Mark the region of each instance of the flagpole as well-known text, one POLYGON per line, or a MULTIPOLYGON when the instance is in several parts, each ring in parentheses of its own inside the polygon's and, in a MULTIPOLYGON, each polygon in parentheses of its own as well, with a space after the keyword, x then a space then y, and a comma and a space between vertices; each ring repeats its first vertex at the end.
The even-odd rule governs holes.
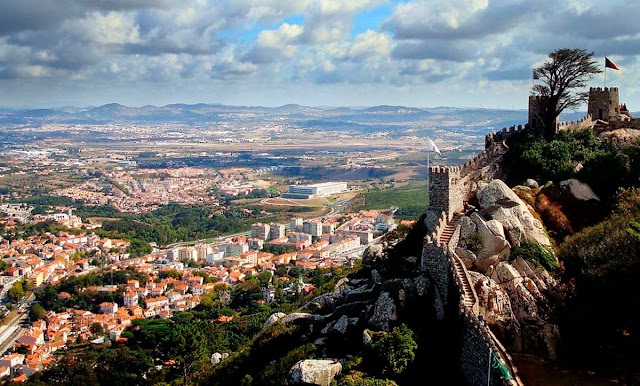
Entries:
POLYGON ((430 183, 430 153, 429 144, 428 142, 427 151, 427 161, 428 179, 428 187, 430 183))
POLYGON ((604 88, 606 88, 607 70, 606 62, 607 58, 605 54, 605 61, 604 78, 604 88))

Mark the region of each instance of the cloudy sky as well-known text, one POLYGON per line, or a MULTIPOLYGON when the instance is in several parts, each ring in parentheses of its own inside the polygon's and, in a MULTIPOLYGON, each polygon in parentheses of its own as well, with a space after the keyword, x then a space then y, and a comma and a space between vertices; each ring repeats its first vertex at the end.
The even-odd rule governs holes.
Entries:
MULTIPOLYGON (((499 0, 159 0, 0 0, 0 106, 21 107, 78 105, 83 106, 116 102, 132 106, 198 102, 271 106, 293 103, 308 105, 351 106, 398 104, 413 106, 460 106, 525 108, 531 81, 531 67, 544 61, 547 53, 557 48, 583 48, 597 53, 599 60, 606 54, 624 71, 608 71, 608 84, 623 86, 620 97, 633 109, 640 109, 640 0, 565 0, 561 1, 499 0)), ((602 85, 602 76, 594 78, 593 85, 602 85)))

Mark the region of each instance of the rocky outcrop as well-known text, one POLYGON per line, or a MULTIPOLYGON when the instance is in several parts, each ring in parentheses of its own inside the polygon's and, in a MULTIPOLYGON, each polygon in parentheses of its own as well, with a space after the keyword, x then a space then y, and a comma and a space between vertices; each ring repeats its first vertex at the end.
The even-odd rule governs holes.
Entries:
POLYGON ((593 191, 589 185, 580 181, 576 179, 569 179, 564 181, 560 182, 560 187, 564 189, 568 194, 571 198, 584 201, 594 200, 596 201, 600 201, 600 199, 593 191))
POLYGON ((389 331, 390 322, 397 319, 395 303, 388 292, 382 292, 376 302, 373 314, 369 321, 371 328, 378 330, 389 331))
POLYGON ((506 238, 503 225, 496 220, 485 221, 476 213, 471 214, 472 222, 476 225, 478 231, 482 236, 483 243, 482 248, 477 255, 477 259, 474 265, 479 271, 484 271, 498 262, 503 260, 509 256, 511 250, 510 245, 506 238))
POLYGON ((472 280, 472 284, 478 296, 479 308, 479 312, 495 334, 500 338, 502 342, 512 347, 518 352, 521 346, 520 341, 521 333, 520 324, 513 312, 511 304, 511 299, 508 292, 492 279, 480 273, 471 271, 469 273, 472 280))
POLYGON ((263 326, 263 330, 267 328, 272 325, 280 319, 286 316, 287 315, 281 312, 271 314, 263 326))
POLYGON ((297 362, 290 370, 288 376, 288 383, 291 385, 308 385, 329 386, 333 380, 342 370, 342 365, 340 362, 332 360, 322 360, 308 359, 297 362))
POLYGON ((494 219, 498 221, 503 225, 507 235, 512 245, 516 245, 523 241, 531 241, 550 248, 551 244, 546 234, 540 221, 534 217, 526 204, 501 180, 493 180, 478 191, 477 196, 481 208, 494 219))
POLYGON ((305 313, 296 312, 285 316, 280 319, 284 324, 291 325, 309 325, 324 320, 324 316, 320 315, 305 313))
POLYGON ((229 357, 229 354, 227 353, 221 353, 217 352, 212 355, 211 360, 210 360, 212 365, 215 366, 228 357, 229 357))

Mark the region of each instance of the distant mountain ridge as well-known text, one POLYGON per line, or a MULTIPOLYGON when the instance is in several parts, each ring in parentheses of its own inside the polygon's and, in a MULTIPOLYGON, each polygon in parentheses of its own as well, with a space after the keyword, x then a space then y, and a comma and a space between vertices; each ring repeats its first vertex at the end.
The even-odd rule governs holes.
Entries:
MULTIPOLYGON (((309 122, 310 126, 345 127, 351 125, 408 125, 415 122, 422 122, 432 118, 441 121, 459 121, 462 126, 476 124, 480 122, 491 122, 498 126, 526 123, 526 110, 503 110, 480 108, 461 108, 441 106, 430 108, 384 105, 361 108, 341 107, 315 107, 291 104, 275 107, 249 106, 234 106, 215 103, 211 104, 203 103, 190 104, 178 103, 161 106, 147 105, 140 107, 130 107, 117 103, 109 103, 104 105, 84 107, 68 106, 53 108, 27 109, 16 109, 0 108, 0 124, 27 124, 38 125, 55 123, 62 124, 105 124, 114 123, 149 124, 172 123, 190 125, 197 125, 232 120, 260 120, 269 121, 276 118, 287 118, 302 124, 309 122)), ((562 114, 561 120, 577 120, 586 114, 584 112, 562 114)))

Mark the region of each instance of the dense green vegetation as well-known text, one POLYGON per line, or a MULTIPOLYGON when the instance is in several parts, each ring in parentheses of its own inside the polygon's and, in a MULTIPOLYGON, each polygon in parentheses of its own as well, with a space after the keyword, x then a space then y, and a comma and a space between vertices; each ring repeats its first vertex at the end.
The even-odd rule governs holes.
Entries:
MULTIPOLYGON (((29 384, 112 385, 145 385, 170 384, 181 385, 199 383, 238 384, 241 379, 253 379, 253 384, 282 384, 288 370, 298 360, 312 353, 313 345, 300 345, 299 339, 290 342, 293 352, 281 361, 272 362, 273 355, 289 346, 281 346, 287 337, 286 332, 279 341, 268 343, 270 351, 260 351, 258 342, 268 342, 273 335, 262 334, 253 342, 269 315, 276 312, 291 312, 315 296, 332 290, 338 280, 351 271, 346 268, 336 268, 305 271, 281 267, 276 275, 289 277, 289 281, 274 279, 272 283, 276 289, 276 301, 268 304, 259 303, 261 287, 268 283, 270 275, 265 272, 256 277, 247 277, 245 282, 231 288, 219 287, 202 298, 202 303, 194 310, 178 313, 172 319, 138 319, 122 335, 128 342, 98 347, 84 343, 71 344, 70 349, 58 353, 59 359, 57 364, 29 379, 29 384), (285 294, 282 289, 301 275, 305 283, 312 283, 317 288, 312 295, 285 294), (228 369, 221 372, 211 365, 210 358, 214 352, 233 354, 218 367, 228 369), (240 362, 234 358, 252 357, 251 366, 241 366, 233 370, 240 362), (220 315, 233 316, 233 320, 225 323, 213 323, 220 315), (219 296, 223 291, 231 294, 232 300, 227 305, 219 296), (257 352, 259 360, 253 360, 257 352)), ((118 301, 119 292, 111 294, 87 293, 81 289, 89 286, 111 283, 111 272, 64 279, 57 285, 46 287, 37 295, 44 309, 62 310, 71 307, 93 310, 102 301, 118 301), (68 301, 57 301, 57 295, 63 291, 68 292, 73 296, 68 301)), ((132 279, 138 279, 143 285, 147 279, 132 271, 113 272, 113 284, 120 284, 132 279)), ((99 325, 92 329, 97 336, 103 333, 99 325)), ((273 330, 287 329, 279 323, 273 330)), ((207 276, 203 271, 196 274, 207 276)))
POLYGON ((122 304, 122 288, 113 293, 84 291, 85 288, 92 286, 100 286, 110 284, 125 284, 129 280, 138 280, 142 286, 147 282, 147 277, 132 270, 122 270, 113 272, 105 272, 65 278, 55 285, 47 285, 35 295, 44 309, 59 312, 66 310, 68 308, 76 308, 88 310, 94 312, 99 312, 99 303, 119 301, 122 304), (72 296, 67 300, 59 300, 58 295, 62 292, 67 292, 72 296))
POLYGON ((570 178, 576 178, 590 185, 596 194, 606 202, 614 200, 616 191, 620 187, 635 187, 640 185, 640 146, 636 143, 619 151, 610 145, 597 140, 592 130, 586 129, 581 131, 560 132, 550 141, 534 138, 531 133, 523 131, 512 136, 508 141, 509 151, 505 156, 504 168, 508 176, 508 184, 512 186, 521 183, 528 178, 534 178, 541 182, 550 181, 557 182, 570 178), (584 167, 576 172, 576 164, 580 164, 584 167))
POLYGON ((640 189, 621 191, 618 197, 618 204, 614 213, 601 223, 583 230, 570 237, 561 245, 559 257, 566 267, 565 280, 575 278, 575 287, 560 315, 560 324, 563 332, 564 348, 564 359, 574 365, 627 376, 640 371, 637 348, 640 344, 640 298, 637 293, 637 279, 640 274, 640 240, 632 230, 635 223, 640 222, 640 189))
POLYGON ((409 364, 413 362, 416 356, 415 352, 418 346, 415 340, 415 333, 404 324, 395 328, 390 332, 374 332, 372 336, 373 341, 369 355, 371 359, 371 368, 383 375, 395 375, 400 374, 406 370, 409 364))
MULTIPOLYGON (((62 197, 54 197, 46 196, 26 200, 28 204, 39 203, 35 206, 34 213, 41 213, 53 206, 76 206, 75 214, 83 218, 102 217, 103 227, 95 231, 98 235, 129 240, 132 244, 128 251, 136 256, 151 252, 148 242, 154 242, 161 245, 188 240, 209 238, 232 233, 247 231, 252 223, 259 220, 267 222, 277 220, 274 216, 260 216, 258 208, 248 213, 237 208, 231 208, 223 211, 200 205, 184 205, 172 203, 151 212, 136 214, 119 212, 110 206, 91 206, 62 197)), ((61 230, 52 223, 41 223, 34 226, 31 233, 42 231, 61 230)))
MULTIPOLYGON (((55 234, 59 232, 67 232, 73 234, 79 234, 87 231, 80 229, 73 229, 65 227, 49 221, 45 221, 34 224, 20 224, 9 233, 5 233, 4 237, 10 240, 18 238, 23 238, 36 235, 42 235, 46 233, 55 234)), ((152 249, 147 241, 139 238, 135 235, 117 233, 117 231, 99 228, 91 231, 101 237, 106 237, 114 239, 122 239, 130 242, 129 248, 127 246, 126 252, 131 254, 132 257, 137 257, 150 253, 152 249)))
MULTIPOLYGON (((103 221, 103 229, 123 234, 150 242, 154 242, 163 245, 179 241, 207 238, 249 230, 251 223, 255 222, 259 217, 254 214, 246 213, 238 209, 230 209, 219 213, 207 207, 195 205, 170 204, 152 212, 141 214, 118 214, 119 220, 111 221, 103 221)), ((263 216, 262 221, 272 221, 276 218, 263 216)))
POLYGON ((535 242, 524 241, 519 245, 514 246, 511 252, 511 258, 514 259, 521 256, 525 260, 533 262, 536 265, 541 267, 550 272, 555 272, 558 268, 558 263, 550 251, 545 249, 544 247, 535 242))

